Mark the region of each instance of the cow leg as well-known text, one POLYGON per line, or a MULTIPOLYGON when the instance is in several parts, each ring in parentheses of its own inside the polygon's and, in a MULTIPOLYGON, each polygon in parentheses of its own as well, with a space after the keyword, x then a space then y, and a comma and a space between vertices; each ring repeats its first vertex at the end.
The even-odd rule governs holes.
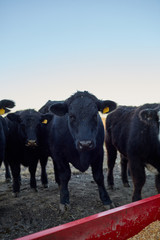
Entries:
POLYGON ((15 165, 10 165, 12 174, 13 182, 13 186, 12 184, 14 196, 17 197, 19 195, 21 182, 20 181, 21 177, 20 176, 20 164, 18 163, 13 164, 15 165))
MULTIPOLYGON (((6 160, 5 153, 5 149, 4 151, 5 148, 3 144, 4 143, 0 143, 0 167, 2 162, 3 162, 5 167, 5 176, 6 182, 10 182, 11 180, 11 174, 10 173, 8 161, 6 160)), ((0 136, 2 137, 1 134, 0 136)))
POLYGON ((108 169, 107 180, 109 189, 113 189, 114 187, 114 183, 113 170, 117 156, 117 151, 115 147, 111 144, 107 144, 107 161, 108 169))
POLYGON ((11 176, 8 162, 6 160, 4 161, 5 169, 5 176, 6 182, 10 182, 11 180, 11 176))
POLYGON ((132 201, 137 201, 142 199, 141 194, 141 192, 146 180, 145 169, 143 163, 141 163, 141 159, 140 159, 136 161, 134 160, 136 159, 132 159, 132 161, 129 161, 131 174, 133 182, 134 188, 132 199, 132 201))
POLYGON ((56 165, 56 177, 58 177, 59 178, 55 180, 58 181, 59 181, 60 197, 60 211, 64 212, 68 208, 70 201, 69 203, 69 198, 68 183, 70 179, 71 175, 71 172, 70 167, 68 163, 66 163, 66 164, 62 166, 58 165, 56 165))
POLYGON ((42 184, 44 187, 45 188, 49 187, 48 186, 48 180, 46 171, 46 167, 48 159, 48 157, 44 158, 42 158, 40 159, 41 169, 41 180, 42 184))
POLYGON ((128 159, 121 154, 120 157, 121 155, 121 176, 124 187, 130 187, 128 180, 127 171, 128 159))
POLYGON ((103 204, 108 206, 110 209, 112 206, 112 202, 105 188, 104 183, 103 166, 103 156, 99 157, 101 158, 97 158, 97 161, 91 164, 93 177, 98 186, 99 194, 101 200, 103 204))
POLYGON ((159 174, 155 176, 155 182, 156 188, 159 194, 160 192, 160 174, 159 174))
POLYGON ((35 160, 31 162, 33 163, 29 166, 30 178, 30 187, 35 190, 36 193, 37 189, 37 185, 35 176, 38 162, 38 161, 39 160, 35 161, 35 160))
POLYGON ((60 179, 59 178, 57 165, 55 161, 53 161, 54 170, 55 178, 56 183, 60 186, 60 179))

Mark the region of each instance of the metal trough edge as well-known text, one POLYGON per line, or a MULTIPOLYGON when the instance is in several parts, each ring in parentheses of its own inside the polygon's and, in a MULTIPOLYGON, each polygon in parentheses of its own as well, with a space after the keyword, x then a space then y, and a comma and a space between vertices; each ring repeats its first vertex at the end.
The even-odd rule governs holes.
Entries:
POLYGON ((160 220, 160 194, 154 196, 132 203, 93 215, 61 225, 29 235, 16 239, 17 240, 90 240, 96 239, 103 240, 117 240, 124 240, 135 235, 136 234, 153 221, 160 220))

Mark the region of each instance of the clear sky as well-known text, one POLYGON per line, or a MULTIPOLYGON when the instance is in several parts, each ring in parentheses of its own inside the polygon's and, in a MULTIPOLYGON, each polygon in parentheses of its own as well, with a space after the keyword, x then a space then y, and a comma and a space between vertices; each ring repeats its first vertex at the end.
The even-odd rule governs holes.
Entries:
POLYGON ((67 98, 78 90, 86 90, 92 93, 101 99, 110 99, 115 101, 119 104, 132 105, 140 105, 147 102, 160 102, 160 0, 44 0, 0 0, 0 73, 1 99, 5 98, 12 99, 16 102, 16 106, 15 110, 31 108, 39 109, 48 100, 62 100, 67 98))

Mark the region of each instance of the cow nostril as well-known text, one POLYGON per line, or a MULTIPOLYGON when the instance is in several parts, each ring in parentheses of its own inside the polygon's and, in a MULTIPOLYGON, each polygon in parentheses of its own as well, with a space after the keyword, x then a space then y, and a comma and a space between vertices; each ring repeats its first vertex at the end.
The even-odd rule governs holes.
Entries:
POLYGON ((89 141, 80 141, 78 142, 78 146, 79 150, 90 150, 94 148, 94 145, 93 141, 87 140, 89 141))
POLYGON ((88 145, 91 150, 94 146, 94 145, 93 141, 90 141, 90 143, 88 145))
POLYGON ((78 147, 81 151, 83 148, 83 146, 81 142, 78 143, 78 147))
POLYGON ((26 146, 31 147, 29 146, 33 147, 37 146, 36 140, 28 140, 26 144, 26 146))

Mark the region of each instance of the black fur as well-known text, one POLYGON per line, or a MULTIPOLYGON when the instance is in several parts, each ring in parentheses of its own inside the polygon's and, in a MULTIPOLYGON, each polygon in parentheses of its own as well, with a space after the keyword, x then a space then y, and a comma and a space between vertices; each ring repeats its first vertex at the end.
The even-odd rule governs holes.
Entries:
POLYGON ((50 153, 54 161, 56 180, 60 187, 60 203, 64 205, 69 204, 69 198, 68 183, 71 176, 71 172, 70 168, 69 163, 73 164, 73 166, 83 172, 87 170, 91 165, 94 180, 95 180, 98 186, 100 197, 104 205, 110 205, 111 201, 105 188, 104 183, 103 168, 102 170, 103 162, 103 153, 104 131, 103 125, 100 117, 98 113, 99 110, 104 108, 105 105, 110 106, 110 110, 116 108, 116 103, 111 101, 103 101, 99 100, 91 94, 85 91, 86 92, 78 92, 73 95, 69 98, 56 104, 50 105, 50 111, 54 113, 54 117, 52 120, 52 125, 48 131, 50 132, 49 137, 49 145, 50 153))
POLYGON ((152 165, 159 172, 156 176, 156 187, 159 194, 160 192, 160 141, 158 137, 160 125, 158 114, 160 110, 160 104, 145 104, 139 107, 132 107, 122 106, 118 107, 115 111, 109 114, 106 120, 106 133, 105 142, 107 150, 108 158, 108 185, 113 187, 114 183, 113 176, 113 170, 117 154, 117 150, 121 153, 122 161, 122 177, 124 185, 128 183, 127 174, 126 172, 127 168, 127 162, 129 163, 129 167, 133 181, 134 186, 134 190, 132 198, 132 201, 136 201, 141 199, 141 194, 142 188, 145 182, 146 177, 145 172, 145 168, 146 164, 152 165))

